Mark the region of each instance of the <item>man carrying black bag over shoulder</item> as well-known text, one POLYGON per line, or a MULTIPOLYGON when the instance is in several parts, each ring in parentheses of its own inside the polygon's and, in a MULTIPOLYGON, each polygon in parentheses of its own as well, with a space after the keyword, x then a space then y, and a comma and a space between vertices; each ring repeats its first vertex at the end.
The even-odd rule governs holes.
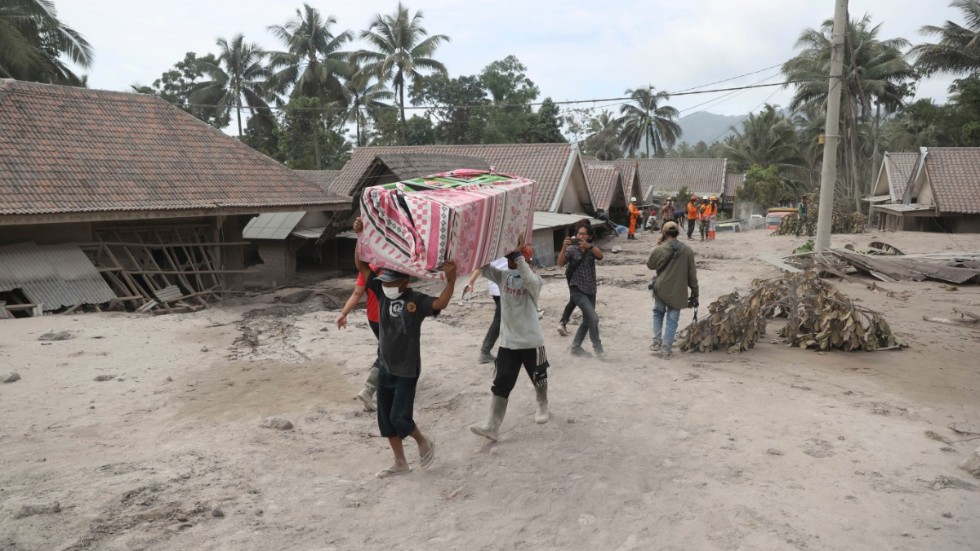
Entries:
POLYGON ((694 252, 691 248, 676 239, 681 231, 675 222, 667 222, 662 228, 663 242, 652 250, 647 262, 647 267, 657 272, 650 286, 654 300, 653 315, 653 342, 650 349, 665 359, 670 357, 675 334, 679 322, 680 310, 686 307, 697 307, 699 294, 694 252), (687 295, 690 288, 690 299, 687 295), (666 317, 666 327, 663 326, 666 317))

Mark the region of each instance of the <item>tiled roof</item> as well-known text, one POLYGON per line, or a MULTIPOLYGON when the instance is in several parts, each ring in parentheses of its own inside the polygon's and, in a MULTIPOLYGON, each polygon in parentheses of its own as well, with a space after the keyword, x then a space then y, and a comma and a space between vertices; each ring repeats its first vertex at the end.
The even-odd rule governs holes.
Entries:
POLYGON ((722 195, 729 197, 734 197, 743 184, 745 176, 744 174, 734 174, 730 173, 725 175, 725 183, 722 195))
POLYGON ((379 154, 376 159, 384 164, 396 177, 402 180, 417 178, 461 168, 465 168, 481 170, 490 170, 490 163, 485 159, 471 156, 449 155, 443 154, 392 153, 388 154, 379 154))
POLYGON ((608 211, 610 205, 617 187, 621 187, 621 178, 620 171, 615 162, 606 162, 600 161, 588 160, 584 162, 589 187, 595 202, 595 207, 608 211))
POLYGON ((561 182, 570 158, 574 151, 572 145, 565 143, 553 144, 503 144, 481 145, 448 145, 359 147, 354 150, 351 158, 331 185, 331 190, 341 195, 352 195, 357 191, 358 185, 373 160, 379 155, 404 154, 452 155, 484 159, 498 172, 522 176, 538 183, 535 209, 545 211, 549 209, 561 182))
POLYGON ((69 213, 95 213, 111 211, 207 210, 297 207, 304 209, 350 203, 348 198, 332 197, 282 165, 160 99, 144 95, 0 80, 0 215, 23 215, 69 213))
POLYGON ((924 161, 926 172, 933 191, 936 204, 940 213, 962 213, 975 214, 980 213, 980 148, 930 148, 926 149, 924 161))
POLYGON ((891 153, 893 152, 886 152, 883 157, 883 161, 886 171, 894 190, 896 200, 900 200, 904 195, 905 189, 909 181, 920 155, 918 152, 911 153, 905 152, 891 153))
POLYGON ((619 159, 612 162, 619 168, 621 176, 621 183, 623 190, 623 195, 627 199, 634 195, 643 196, 642 189, 637 181, 638 175, 637 164, 635 159, 619 159), (636 189, 634 189, 634 182, 636 182, 636 189))
POLYGON ((295 170, 296 173, 307 180, 315 184, 322 190, 329 192, 331 183, 339 174, 341 170, 295 170))
POLYGON ((726 170, 726 160, 715 158, 651 158, 649 159, 637 159, 640 183, 645 197, 649 196, 652 192, 656 194, 674 194, 682 187, 686 186, 689 192, 701 195, 722 194, 726 170))

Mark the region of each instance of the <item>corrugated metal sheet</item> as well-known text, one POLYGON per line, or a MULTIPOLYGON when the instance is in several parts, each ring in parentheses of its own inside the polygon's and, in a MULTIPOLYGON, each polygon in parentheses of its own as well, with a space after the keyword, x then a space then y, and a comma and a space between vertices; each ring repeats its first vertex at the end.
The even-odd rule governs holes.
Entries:
POLYGON ((268 239, 281 240, 287 238, 306 213, 304 212, 282 212, 280 213, 263 213, 250 220, 242 232, 245 239, 268 239))
POLYGON ((596 226, 603 224, 603 221, 595 218, 590 218, 586 215, 582 214, 569 214, 555 213, 540 211, 534 211, 533 230, 537 230, 542 229, 573 225, 584 218, 589 218, 591 225, 596 226))
POLYGON ((43 310, 48 311, 79 304, 101 304, 117 297, 84 253, 75 243, 39 246, 32 242, 27 242, 0 247, 0 292, 20 288, 31 302, 43 305, 43 310))
POLYGON ((306 228, 298 228, 289 235, 306 239, 319 239, 327 229, 325 225, 320 227, 306 228))

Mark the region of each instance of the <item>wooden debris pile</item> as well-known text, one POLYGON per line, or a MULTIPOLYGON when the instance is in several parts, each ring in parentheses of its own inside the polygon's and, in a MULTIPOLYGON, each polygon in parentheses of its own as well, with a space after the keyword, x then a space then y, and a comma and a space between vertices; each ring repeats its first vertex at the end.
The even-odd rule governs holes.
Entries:
POLYGON ((865 273, 885 282, 936 280, 959 285, 972 282, 980 282, 980 253, 935 253, 920 255, 905 255, 898 249, 883 242, 872 242, 866 254, 850 249, 831 249, 822 253, 799 254, 786 259, 801 268, 813 268, 825 273, 840 276, 849 270, 865 273))
POLYGON ((708 316, 684 329, 679 336, 678 345, 681 350, 703 352, 722 349, 732 352, 739 352, 753 348, 761 335, 765 334, 767 320, 782 316, 788 320, 778 334, 790 345, 819 350, 877 350, 901 348, 907 345, 894 335, 885 319, 878 313, 856 305, 831 284, 819 278, 814 270, 766 280, 754 280, 752 291, 742 299, 736 292, 721 297, 709 306, 708 316))

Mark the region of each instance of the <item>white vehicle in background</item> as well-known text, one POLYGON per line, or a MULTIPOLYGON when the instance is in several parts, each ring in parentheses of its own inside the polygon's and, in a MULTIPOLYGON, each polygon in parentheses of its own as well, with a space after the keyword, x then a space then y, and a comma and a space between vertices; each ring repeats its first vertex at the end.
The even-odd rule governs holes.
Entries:
POLYGON ((760 214, 751 214, 749 220, 748 225, 749 229, 755 229, 764 228, 766 224, 765 217, 760 214))

